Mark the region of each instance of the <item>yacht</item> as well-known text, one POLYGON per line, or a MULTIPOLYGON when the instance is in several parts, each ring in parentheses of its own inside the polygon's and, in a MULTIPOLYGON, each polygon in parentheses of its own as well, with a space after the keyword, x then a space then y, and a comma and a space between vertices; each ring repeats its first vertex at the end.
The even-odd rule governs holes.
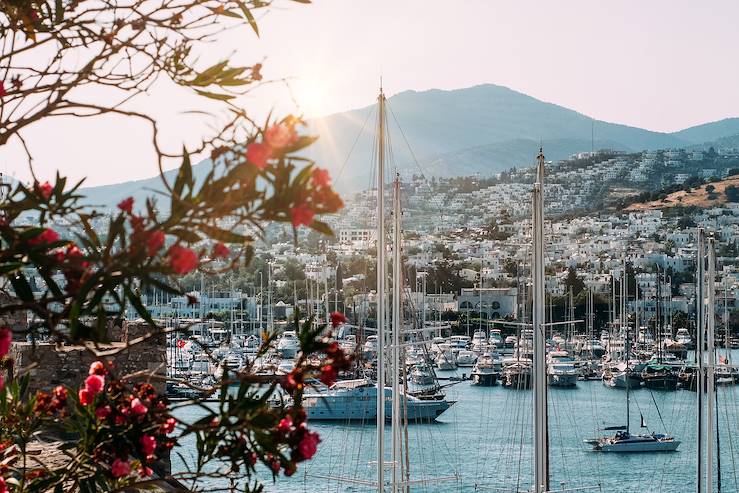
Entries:
POLYGON ((675 342, 682 344, 687 350, 695 349, 695 344, 687 329, 685 328, 681 328, 677 330, 675 337, 675 342))
POLYGON ((527 389, 531 388, 533 380, 533 364, 531 360, 526 359, 522 359, 514 362, 514 363, 504 366, 502 374, 503 385, 509 388, 522 389, 527 389))
POLYGON ((630 369, 628 364, 624 361, 609 366, 604 370, 602 378, 603 384, 608 387, 617 388, 626 388, 627 386, 631 389, 639 388, 641 385, 641 379, 639 373, 630 369))
POLYGON ((575 363, 566 351, 553 351, 548 354, 547 375, 547 382, 550 386, 567 387, 571 387, 576 386, 579 374, 575 366, 575 363))
POLYGON ((477 355, 473 351, 467 350, 461 350, 457 355, 456 359, 456 363, 458 367, 470 367, 474 366, 477 360, 477 355))
POLYGON ((668 435, 652 433, 650 434, 632 434, 627 431, 619 431, 612 437, 604 437, 598 440, 594 446, 594 450, 604 452, 661 452, 676 451, 681 442, 668 435))
POLYGON ((448 348, 441 347, 438 355, 435 361, 437 367, 441 370, 452 370, 456 369, 456 359, 454 354, 452 350, 448 348))
POLYGON ((281 357, 288 359, 294 358, 299 350, 299 342, 295 331, 284 331, 277 344, 277 350, 281 357))
POLYGON ((496 385, 500 372, 500 365, 496 360, 492 353, 487 352, 481 355, 474 366, 471 375, 473 385, 488 386, 496 385))
POLYGON ((676 390, 678 381, 678 374, 669 366, 657 364, 648 364, 640 374, 646 388, 657 390, 676 390))
POLYGON ((367 337, 362 349, 363 349, 363 354, 365 359, 370 359, 374 358, 377 352, 377 335, 371 335, 367 337))
POLYGON ((502 334, 501 336, 501 331, 498 329, 492 329, 488 340, 490 344, 499 347, 502 345, 503 341, 502 334))
POLYGON ((416 385, 432 385, 434 382, 434 376, 432 370, 428 365, 424 364, 415 364, 411 369, 409 373, 409 378, 412 383, 416 385))
MULTIPOLYGON (((377 415, 377 389, 374 383, 367 379, 356 379, 337 382, 332 387, 323 389, 313 388, 306 390, 303 396, 303 406, 310 421, 350 421, 359 420, 376 421, 377 415)), ((448 401, 444 398, 432 399, 422 399, 409 395, 402 395, 406 402, 401 405, 409 421, 433 421, 453 405, 454 401, 448 401)), ((390 419, 392 413, 392 388, 385 386, 385 416, 390 419)))

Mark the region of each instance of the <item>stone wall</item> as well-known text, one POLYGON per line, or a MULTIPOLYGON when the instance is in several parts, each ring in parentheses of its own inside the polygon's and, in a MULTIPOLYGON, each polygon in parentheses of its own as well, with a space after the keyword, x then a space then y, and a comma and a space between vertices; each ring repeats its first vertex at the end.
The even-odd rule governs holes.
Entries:
MULTIPOLYGON (((73 387, 79 387, 87 376, 89 366, 95 359, 86 346, 57 345, 49 343, 14 342, 10 352, 14 362, 14 370, 18 372, 30 367, 31 381, 31 390, 41 389, 48 390, 59 384, 64 384, 73 387)), ((148 333, 150 329, 145 322, 125 322, 122 327, 111 331, 118 339, 113 342, 99 345, 99 351, 126 348, 113 356, 106 358, 112 362, 117 377, 143 370, 163 376, 166 375, 166 346, 162 335, 127 348, 126 343, 148 333)), ((164 393, 165 385, 162 380, 150 380, 159 393, 164 393)))

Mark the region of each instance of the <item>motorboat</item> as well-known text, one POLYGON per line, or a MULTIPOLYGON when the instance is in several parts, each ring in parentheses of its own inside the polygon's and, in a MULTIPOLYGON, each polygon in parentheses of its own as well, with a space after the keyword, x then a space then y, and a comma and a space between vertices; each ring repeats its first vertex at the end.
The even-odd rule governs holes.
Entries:
POLYGON ((432 385, 435 380, 434 375, 432 369, 428 365, 422 364, 417 364, 412 367, 409 372, 409 378, 412 383, 416 385, 432 385))
MULTIPOLYGON (((356 379, 337 382, 329 388, 312 387, 304 392, 302 404, 310 421, 377 421, 377 386, 368 379, 356 379)), ((453 405, 455 401, 449 401, 444 398, 432 399, 423 399, 403 393, 402 398, 406 401, 400 405, 409 421, 422 422, 428 422, 436 420, 439 416, 453 405)), ((385 414, 388 419, 392 417, 392 387, 385 387, 385 414)))
POLYGON ((456 369, 456 358, 453 352, 449 347, 445 348, 441 347, 438 355, 435 360, 436 366, 441 370, 447 371, 456 369))
POLYGON ((474 366, 478 358, 474 352, 470 350, 460 350, 456 357, 456 363, 458 367, 470 367, 474 366))
POLYGON ((492 329, 489 336, 488 340, 489 344, 493 345, 494 346, 499 347, 503 344, 503 340, 500 329, 492 329))
POLYGON ((500 368, 499 364, 492 353, 487 352, 481 355, 478 359, 471 373, 472 382, 474 385, 487 386, 491 386, 496 385, 500 372, 500 368))
POLYGON ((571 387, 576 386, 579 374, 574 361, 566 351, 553 351, 548 354, 547 370, 547 382, 550 386, 565 387, 571 387))
POLYGON ((640 373, 629 368, 627 362, 623 361, 609 366, 604 369, 602 380, 604 385, 613 388, 626 388, 635 389, 641 387, 641 380, 640 373))
POLYGON ((687 350, 695 349, 695 344, 692 338, 689 333, 688 329, 684 328, 681 328, 677 330, 675 337, 675 342, 682 344, 687 350))
POLYGON ((277 346, 277 350, 281 357, 290 359, 295 357, 299 349, 299 341, 295 332, 296 331, 285 331, 279 339, 277 346))
POLYGON ((502 378, 504 387, 519 389, 527 389, 531 388, 533 380, 533 365, 531 360, 522 359, 503 367, 502 378))

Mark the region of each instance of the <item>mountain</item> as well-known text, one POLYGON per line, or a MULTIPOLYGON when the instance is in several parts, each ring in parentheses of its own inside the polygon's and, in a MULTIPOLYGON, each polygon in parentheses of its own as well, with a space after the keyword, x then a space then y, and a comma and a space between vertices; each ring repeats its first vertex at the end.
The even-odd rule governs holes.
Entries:
POLYGON ((739 132, 739 118, 728 118, 719 121, 698 125, 671 134, 680 139, 687 141, 693 144, 699 144, 737 135, 739 132))
MULTIPOLYGON (((561 106, 545 102, 502 86, 487 84, 456 90, 405 91, 388 98, 387 124, 390 146, 387 162, 388 175, 395 169, 408 173, 449 176, 478 173, 489 175, 511 167, 532 164, 540 143, 548 159, 562 159, 574 153, 605 147, 628 151, 692 146, 699 142, 712 141, 739 133, 739 117, 705 124, 672 133, 664 133, 598 120, 561 106)), ((366 107, 311 120, 307 132, 320 136, 318 142, 306 150, 306 156, 332 171, 337 189, 346 192, 366 188, 374 183, 375 151, 376 103, 366 107)), ((113 204, 129 195, 143 199, 145 189, 162 190, 159 177, 151 179, 86 189, 92 203, 113 204)), ((208 163, 194 166, 196 173, 204 174, 208 163)))

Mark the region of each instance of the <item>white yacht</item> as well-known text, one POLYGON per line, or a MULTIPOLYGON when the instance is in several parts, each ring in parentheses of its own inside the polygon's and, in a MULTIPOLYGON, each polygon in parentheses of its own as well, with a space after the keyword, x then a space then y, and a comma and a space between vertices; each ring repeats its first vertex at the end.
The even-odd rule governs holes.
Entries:
MULTIPOLYGON (((377 389, 374 383, 366 379, 339 381, 330 388, 321 390, 315 389, 308 389, 303 396, 303 406, 310 421, 342 421, 359 420, 376 421, 377 415, 377 389)), ((402 394, 406 402, 402 406, 409 421, 433 421, 451 406, 455 402, 444 399, 420 399, 410 395, 402 394)), ((387 419, 392 416, 392 388, 385 386, 385 414, 387 419)))
POLYGON ((488 340, 490 344, 499 347, 503 344, 503 340, 500 329, 493 329, 490 331, 490 335, 488 340))
POLYGON ((472 381, 473 385, 490 386, 496 385, 498 379, 500 374, 500 362, 496 360, 493 354, 488 352, 479 357, 471 373, 472 381))
POLYGON ((456 362, 456 358, 453 351, 448 347, 444 347, 442 346, 439 353, 435 360, 436 366, 441 370, 454 370, 457 366, 456 362))
POLYGON ((477 360, 477 355, 473 351, 469 350, 460 350, 456 357, 456 363, 458 367, 470 367, 474 366, 477 360))
POLYGON ((567 387, 571 387, 576 386, 579 373, 575 366, 575 362, 566 351, 553 351, 548 354, 547 371, 547 381, 550 386, 567 387))
POLYGON ((695 349, 695 345, 693 340, 686 328, 681 328, 677 330, 675 337, 675 341, 683 345, 687 350, 695 349))
POLYGON ((668 435, 652 433, 653 434, 631 434, 627 431, 619 431, 612 437, 604 437, 598 440, 594 446, 594 450, 604 452, 663 452, 676 451, 681 442, 668 435))
POLYGON ((288 359, 294 358, 299 350, 299 342, 295 331, 284 331, 277 344, 277 350, 281 357, 288 359))

